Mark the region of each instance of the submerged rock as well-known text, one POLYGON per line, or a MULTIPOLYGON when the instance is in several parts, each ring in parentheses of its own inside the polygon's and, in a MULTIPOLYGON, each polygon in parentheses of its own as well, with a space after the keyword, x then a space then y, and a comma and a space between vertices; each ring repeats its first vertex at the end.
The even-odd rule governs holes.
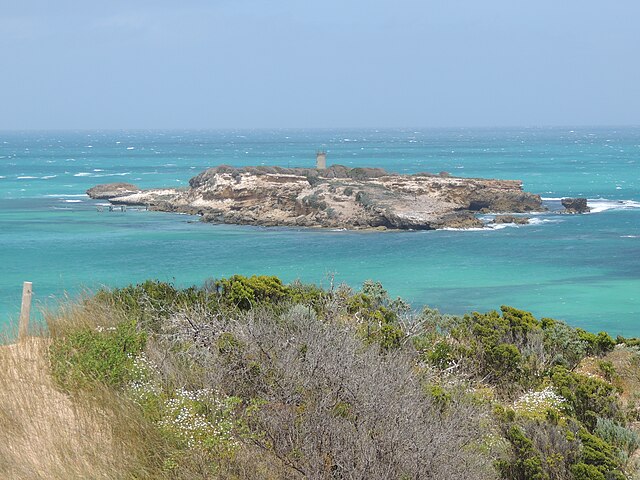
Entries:
MULTIPOLYGON (((150 209, 201 215, 204 221, 223 223, 271 226, 298 226, 349 229, 410 229, 471 228, 482 227, 482 222, 474 215, 480 211, 521 213, 544 210, 540 196, 523 191, 521 181, 447 177, 427 174, 399 175, 375 168, 351 168, 335 165, 324 170, 272 167, 250 167, 238 168, 223 166, 208 169, 191 179, 187 189, 152 189, 123 194, 121 188, 109 201, 120 204, 146 204, 150 209)), ((90 190, 92 196, 113 190, 113 185, 102 185, 90 190)))
POLYGON ((491 223, 498 224, 506 224, 508 223, 520 225, 525 225, 530 223, 530 218, 528 217, 509 215, 497 215, 491 223))
POLYGON ((590 207, 588 207, 586 198, 564 198, 560 200, 562 204, 565 208, 565 213, 569 213, 573 214, 578 213, 586 213, 590 212, 590 207))

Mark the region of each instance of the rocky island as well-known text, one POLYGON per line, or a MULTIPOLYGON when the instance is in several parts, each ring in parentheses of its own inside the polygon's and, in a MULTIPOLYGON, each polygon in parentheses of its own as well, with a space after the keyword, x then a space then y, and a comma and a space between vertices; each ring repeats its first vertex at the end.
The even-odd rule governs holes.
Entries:
POLYGON ((402 229, 427 230, 447 228, 480 228, 485 224, 475 216, 479 213, 524 213, 544 210, 540 196, 523 191, 521 181, 453 177, 443 172, 439 174, 419 173, 411 175, 393 174, 377 168, 348 168, 337 164, 325 169, 266 167, 250 167, 238 168, 223 166, 208 169, 190 180, 188 189, 167 188, 140 190, 134 185, 121 183, 95 186, 86 192, 91 198, 108 200, 111 204, 128 205, 143 205, 152 210, 200 215, 205 222, 269 226, 320 227, 346 229, 402 229))

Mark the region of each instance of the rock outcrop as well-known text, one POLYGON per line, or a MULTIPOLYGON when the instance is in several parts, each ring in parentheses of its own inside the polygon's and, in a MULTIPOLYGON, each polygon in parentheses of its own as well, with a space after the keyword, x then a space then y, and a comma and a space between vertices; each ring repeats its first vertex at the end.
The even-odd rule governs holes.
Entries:
POLYGON ((140 191, 135 185, 127 183, 112 183, 110 184, 104 184, 95 186, 91 188, 86 192, 89 197, 96 199, 112 199, 116 197, 134 194, 140 191))
POLYGON ((564 213, 576 214, 577 213, 586 213, 590 212, 590 207, 588 207, 586 198, 561 198, 561 203, 565 208, 564 213))
POLYGON ((530 218, 525 216, 505 215, 497 215, 494 219, 492 223, 497 224, 508 224, 525 225, 530 223, 530 218))
MULTIPOLYGON (((293 226, 362 229, 380 228, 407 229, 469 228, 484 226, 475 213, 521 213, 544 210, 539 195, 523 192, 521 181, 447 177, 428 174, 400 175, 373 168, 351 168, 335 165, 324 170, 271 167, 253 167, 237 168, 222 166, 209 169, 192 178, 188 189, 155 189, 138 191, 133 185, 129 194, 119 194, 108 199, 113 203, 131 205, 147 205, 150 209, 201 215, 204 221, 223 223, 271 226, 293 226)), ((86 192, 93 198, 105 198, 103 194, 113 189, 113 185, 100 185, 86 192)))

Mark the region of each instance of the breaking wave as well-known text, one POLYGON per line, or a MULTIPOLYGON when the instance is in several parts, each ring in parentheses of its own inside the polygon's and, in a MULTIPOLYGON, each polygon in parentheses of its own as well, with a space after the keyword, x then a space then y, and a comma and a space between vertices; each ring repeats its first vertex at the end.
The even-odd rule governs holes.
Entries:
POLYGON ((640 202, 632 200, 611 200, 600 198, 596 199, 590 199, 586 202, 591 209, 591 213, 598 213, 611 210, 623 210, 640 209, 640 202))

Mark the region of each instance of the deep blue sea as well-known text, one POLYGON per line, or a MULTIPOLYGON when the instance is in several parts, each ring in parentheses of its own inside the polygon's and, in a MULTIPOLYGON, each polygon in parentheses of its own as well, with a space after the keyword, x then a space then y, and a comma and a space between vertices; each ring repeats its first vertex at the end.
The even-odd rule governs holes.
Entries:
POLYGON ((296 279, 328 285, 330 275, 357 288, 366 279, 380 280, 393 296, 402 296, 418 307, 428 305, 449 313, 490 310, 506 304, 533 311, 538 317, 553 317, 590 330, 640 336, 640 128, 578 128, 379 130, 146 131, 0 133, 0 325, 18 318, 22 281, 32 281, 38 305, 53 305, 66 295, 103 286, 121 286, 153 277, 185 286, 236 273, 277 275, 287 281, 296 279), (208 167, 224 164, 239 166, 251 165, 314 166, 317 148, 328 150, 328 164, 381 167, 400 173, 447 171, 458 176, 523 180, 525 190, 541 194, 553 210, 562 196, 587 196, 594 212, 590 214, 573 216, 551 213, 535 215, 532 225, 477 231, 389 232, 367 233, 202 224, 196 217, 144 211, 97 212, 96 203, 83 193, 97 183, 124 181, 143 187, 186 186, 190 178, 208 167))

